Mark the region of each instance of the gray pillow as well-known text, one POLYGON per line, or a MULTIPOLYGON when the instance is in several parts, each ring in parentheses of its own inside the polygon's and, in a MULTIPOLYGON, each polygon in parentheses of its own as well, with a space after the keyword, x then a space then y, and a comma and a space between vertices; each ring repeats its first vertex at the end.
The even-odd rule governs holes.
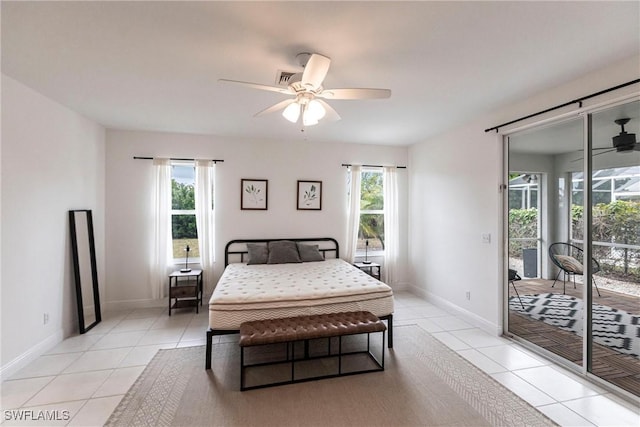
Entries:
POLYGON ((297 263, 302 262, 299 255, 296 243, 291 241, 275 241, 267 243, 269 252, 268 259, 268 264, 297 263))
POLYGON ((297 248, 302 262, 306 262, 323 261, 325 260, 323 256, 319 250, 319 245, 314 245, 304 244, 297 241, 297 248))
POLYGON ((262 264, 266 264, 268 260, 268 248, 266 243, 247 243, 247 247, 249 258, 247 265, 262 264))

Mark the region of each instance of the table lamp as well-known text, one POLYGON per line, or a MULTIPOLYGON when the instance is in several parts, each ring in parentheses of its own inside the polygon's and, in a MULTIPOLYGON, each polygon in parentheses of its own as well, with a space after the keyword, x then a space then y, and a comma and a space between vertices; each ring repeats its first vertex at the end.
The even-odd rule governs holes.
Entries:
POLYGON ((364 259, 363 264, 369 264, 372 262, 368 260, 368 248, 369 244, 368 240, 365 240, 365 261, 364 259))
POLYGON ((190 270, 192 269, 188 268, 188 260, 190 248, 188 244, 185 249, 186 253, 185 264, 185 268, 181 269, 180 272, 183 273, 187 273, 192 271, 190 270))

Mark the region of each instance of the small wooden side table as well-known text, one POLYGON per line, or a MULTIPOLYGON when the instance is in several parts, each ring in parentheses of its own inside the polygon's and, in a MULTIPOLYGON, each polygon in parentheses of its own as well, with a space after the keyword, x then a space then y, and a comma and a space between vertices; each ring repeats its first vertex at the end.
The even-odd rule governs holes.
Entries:
POLYGON ((353 265, 380 281, 381 279, 381 268, 380 264, 372 262, 370 263, 357 262, 353 265))
POLYGON ((202 270, 194 269, 188 272, 182 272, 179 270, 172 272, 169 276, 169 316, 171 316, 172 309, 190 307, 195 307, 198 314, 198 303, 202 305, 203 284, 202 283, 202 270))

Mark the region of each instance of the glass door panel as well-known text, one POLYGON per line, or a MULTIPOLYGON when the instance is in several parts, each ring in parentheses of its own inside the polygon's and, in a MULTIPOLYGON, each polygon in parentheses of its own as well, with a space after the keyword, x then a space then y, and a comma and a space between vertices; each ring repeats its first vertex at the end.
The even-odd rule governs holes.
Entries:
POLYGON ((582 174, 583 140, 583 118, 575 118, 509 136, 507 142, 509 184, 508 189, 508 332, 576 364, 583 364, 583 343, 578 325, 583 323, 583 308, 580 304, 580 288, 574 284, 576 276, 567 269, 561 269, 560 259, 571 257, 572 214, 573 174, 582 174))
MULTIPOLYGON (((590 234, 593 270, 592 285, 585 290, 585 298, 590 296, 592 309, 589 372, 635 395, 640 397, 640 269, 640 143, 640 102, 634 101, 592 114, 592 131, 593 139, 591 155, 592 163, 591 185, 592 193, 590 234)), ((575 196, 578 200, 584 190, 583 177, 576 175, 573 181, 576 189, 575 196)), ((572 234, 573 243, 581 247, 585 244, 580 231, 572 234)), ((575 228, 581 228, 583 217, 577 214, 575 228)))

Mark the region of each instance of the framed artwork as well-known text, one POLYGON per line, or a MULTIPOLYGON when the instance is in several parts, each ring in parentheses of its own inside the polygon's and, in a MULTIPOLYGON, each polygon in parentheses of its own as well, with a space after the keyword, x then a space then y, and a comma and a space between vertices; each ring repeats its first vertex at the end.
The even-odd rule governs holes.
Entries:
POLYGON ((307 181, 297 180, 297 210, 321 210, 322 206, 322 181, 307 181))
POLYGON ((241 210, 267 210, 268 202, 268 180, 258 179, 241 179, 241 210))

